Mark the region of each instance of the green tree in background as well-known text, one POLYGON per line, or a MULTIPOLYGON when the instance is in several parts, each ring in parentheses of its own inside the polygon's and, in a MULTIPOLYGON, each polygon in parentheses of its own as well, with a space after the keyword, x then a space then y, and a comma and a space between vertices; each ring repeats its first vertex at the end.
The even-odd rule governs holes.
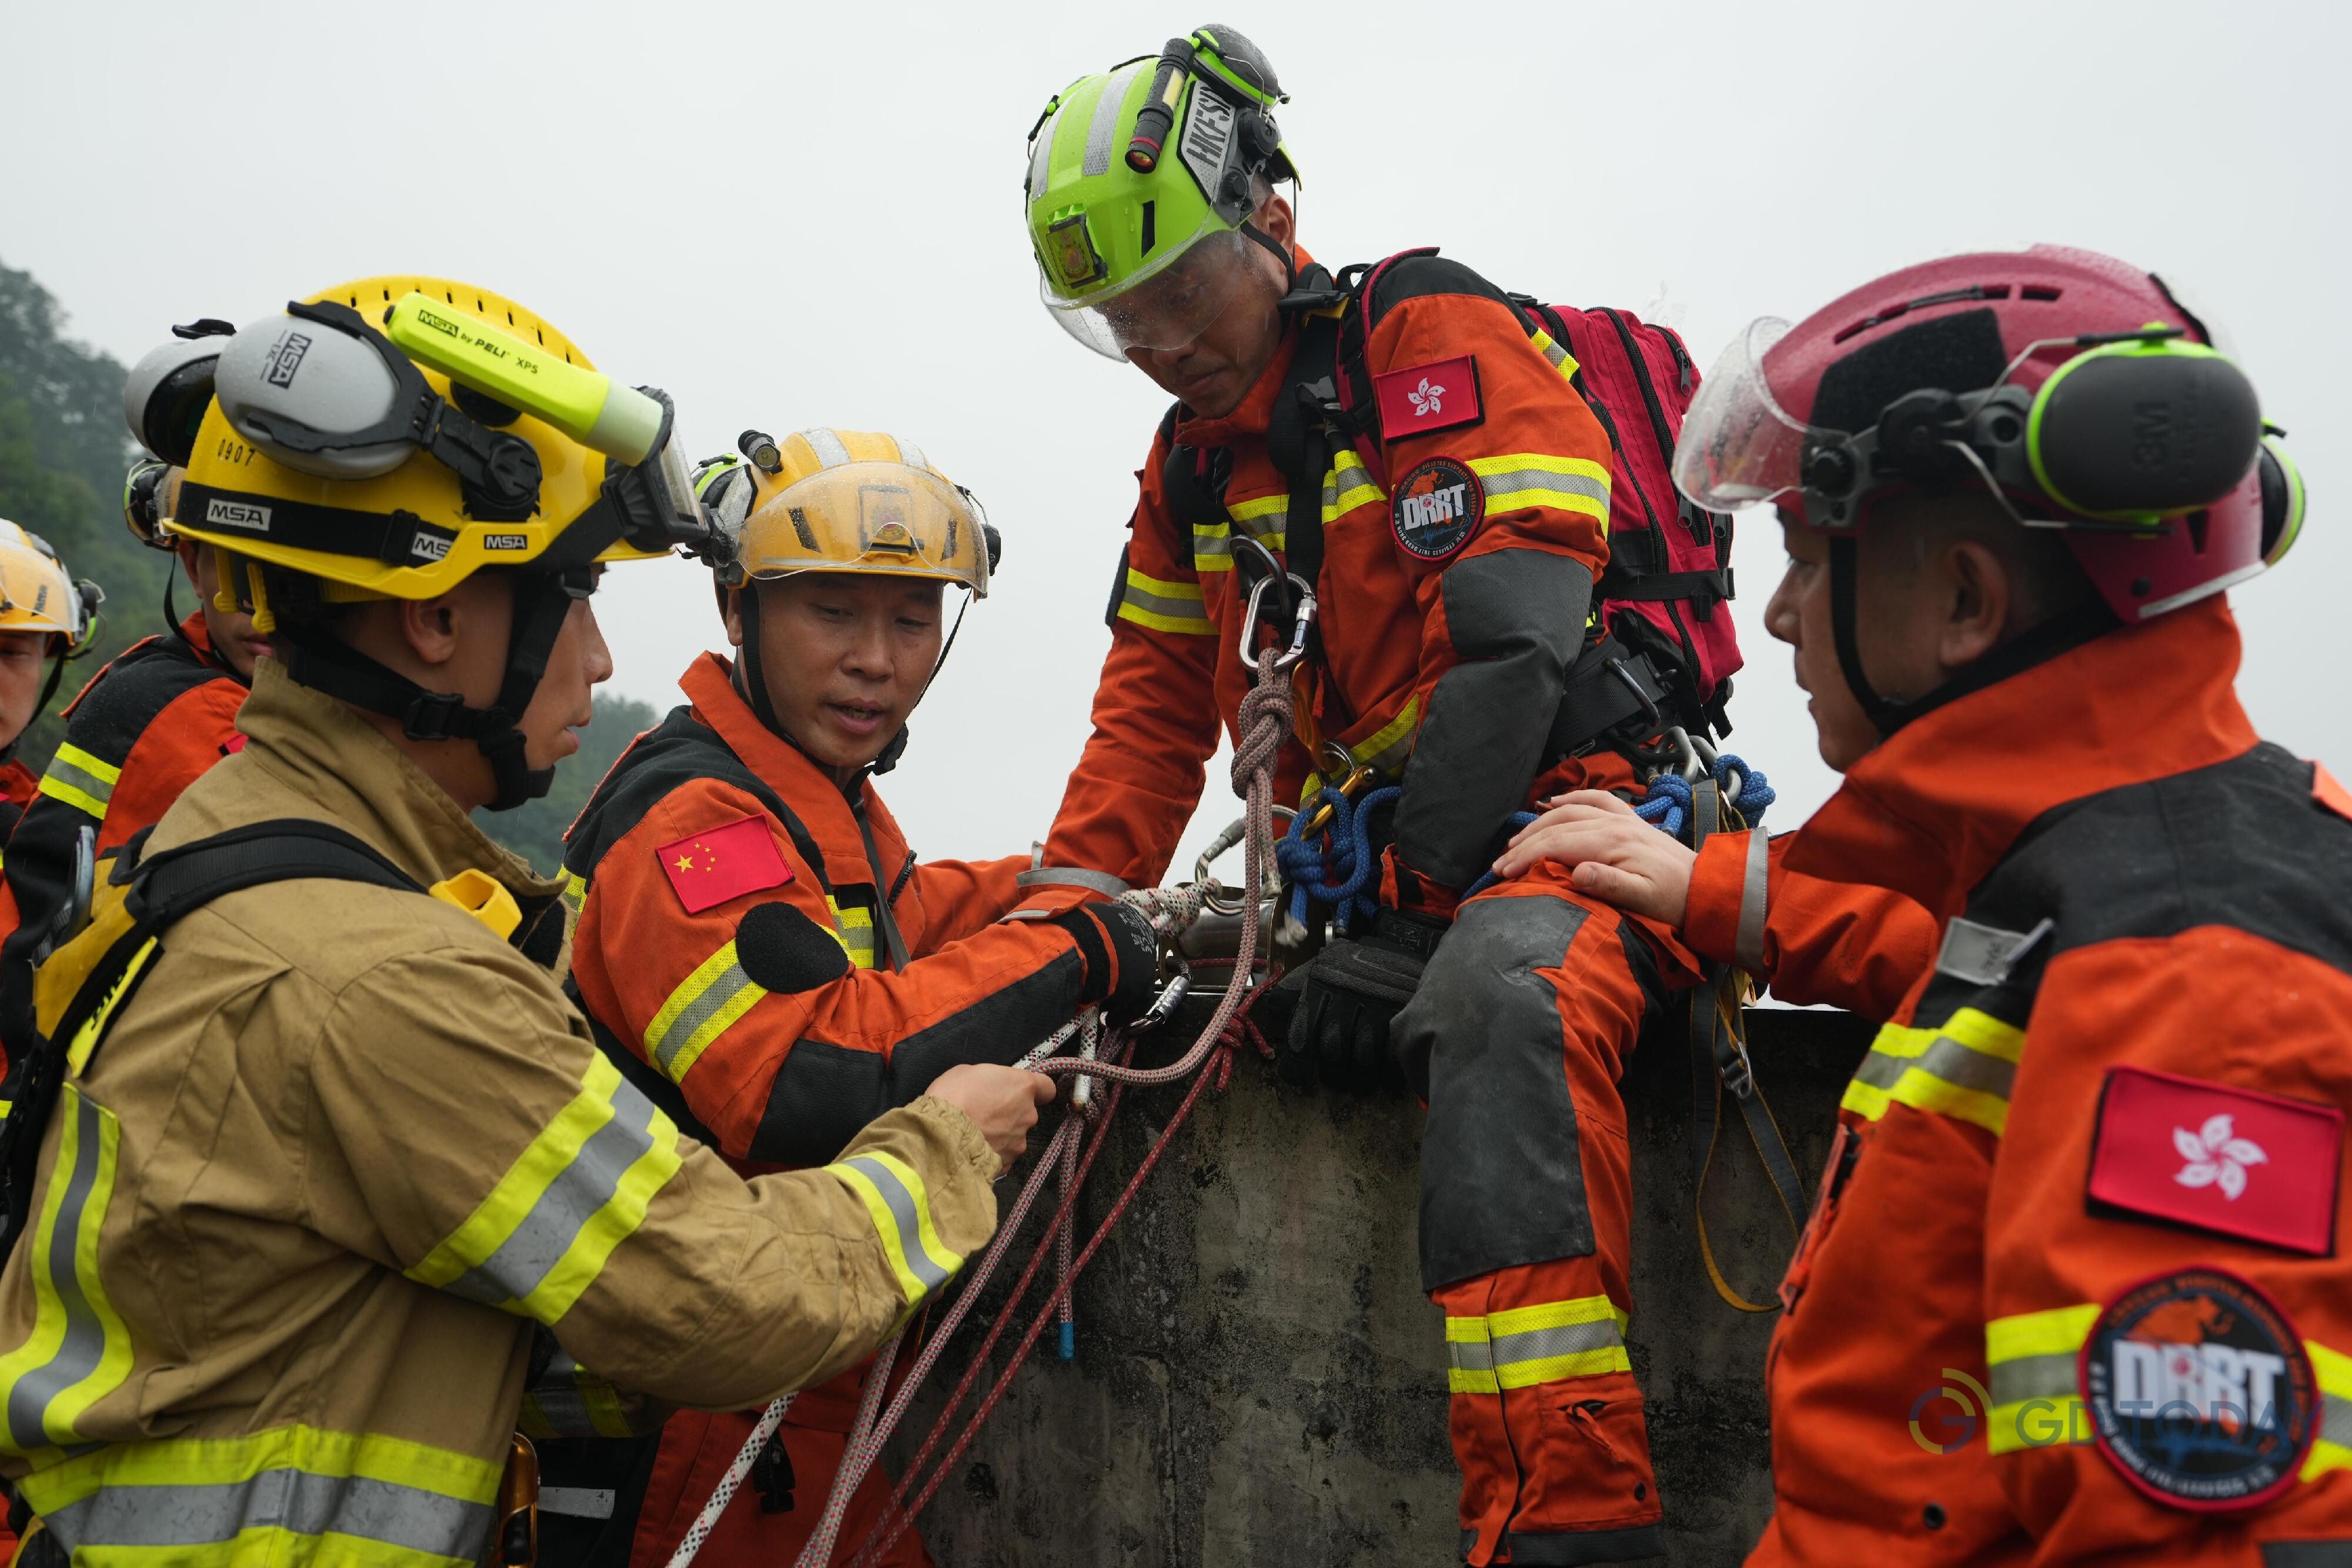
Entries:
MULTIPOLYGON (((54 711, 107 659, 165 625, 162 608, 165 582, 177 569, 173 558, 139 545, 121 519, 120 497, 124 472, 135 454, 121 413, 126 369, 111 357, 63 337, 64 318, 55 298, 28 274, 0 265, 0 516, 46 538, 57 549, 72 577, 94 579, 109 594, 101 634, 93 651, 68 669, 54 711)), ((644 703, 600 696, 579 754, 560 765, 551 796, 513 812, 480 815, 486 831, 548 873, 561 865, 562 836, 604 774, 635 734, 654 723, 654 711, 644 703)), ((53 711, 26 734, 17 756, 37 773, 45 768, 63 730, 53 711)), ((193 594, 183 580, 175 601, 182 615, 194 609, 193 594)), ((163 340, 171 323, 158 319, 157 342, 163 340)))
POLYGON ((654 725, 657 716, 650 705, 633 699, 597 694, 593 722, 579 733, 581 750, 559 765, 550 794, 509 812, 477 811, 476 821, 504 845, 528 859, 542 874, 556 875, 562 860, 564 833, 584 807, 591 793, 636 735, 654 725))

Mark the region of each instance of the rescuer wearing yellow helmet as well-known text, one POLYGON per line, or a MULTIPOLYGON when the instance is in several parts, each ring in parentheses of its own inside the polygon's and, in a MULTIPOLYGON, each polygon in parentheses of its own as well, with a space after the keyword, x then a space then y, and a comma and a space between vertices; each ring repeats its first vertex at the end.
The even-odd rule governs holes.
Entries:
POLYGON ((171 528, 221 553, 224 582, 287 658, 263 658, 238 722, 247 744, 191 786, 146 841, 79 879, 89 924, 43 966, 37 988, 42 1040, 0 1145, 13 1248, 0 1274, 0 1462, 42 1523, 36 1561, 101 1564, 356 1561, 409 1568, 530 1558, 535 1471, 513 1431, 529 1369, 562 1356, 659 1400, 736 1408, 830 1376, 866 1355, 991 1233, 1000 1156, 1035 1113, 951 1086, 877 1119, 825 1168, 743 1181, 620 1076, 559 988, 565 937, 557 888, 483 835, 470 810, 521 800, 565 751, 611 664, 588 600, 602 563, 708 546, 708 528, 672 455, 667 399, 606 382, 561 332, 510 299, 436 278, 384 277, 336 288, 221 337, 205 394, 155 420, 187 476, 171 528))
POLYGON ((67 660, 88 648, 95 629, 95 611, 105 596, 93 583, 71 581, 58 554, 47 541, 13 522, 0 518, 0 845, 4 845, 36 793, 37 779, 14 755, 25 733, 56 693, 67 660))
MULTIPOLYGON (((1158 940, 1139 913, 1099 898, 1043 923, 1003 924, 1027 860, 919 862, 873 783, 904 751, 907 721, 944 657, 946 590, 985 596, 1000 545, 975 502, 909 441, 890 435, 817 427, 778 440, 746 431, 734 455, 705 465, 698 486, 725 544, 714 553, 720 610, 736 658, 701 654, 679 682, 688 701, 635 743, 599 788, 568 837, 566 873, 578 909, 572 975, 600 1045, 692 1134, 759 1168, 823 1166, 888 1107, 906 1104, 957 1063, 1012 1063, 1097 1001, 1116 1019, 1139 1010, 1152 990, 1158 940)), ((665 1561, 756 1419, 750 1412, 675 1416, 658 1439, 551 1448, 548 1473, 577 1496, 615 1500, 588 1529, 565 1525, 561 1560, 665 1561)), ((822 1515, 862 1393, 862 1366, 803 1395, 698 1554, 710 1568, 751 1568, 794 1560, 822 1515)), ((860 1542, 888 1495, 877 1469, 853 1495, 840 1540, 860 1542)), ((929 1562, 911 1532, 887 1563, 929 1562)), ((1052 1082, 996 1067, 1045 1100, 1052 1082)))

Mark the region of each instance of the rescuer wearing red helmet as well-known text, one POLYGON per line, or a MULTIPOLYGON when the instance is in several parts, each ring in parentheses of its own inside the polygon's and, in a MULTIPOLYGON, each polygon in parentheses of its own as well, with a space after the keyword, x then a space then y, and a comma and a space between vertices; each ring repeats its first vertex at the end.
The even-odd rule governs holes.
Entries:
MULTIPOLYGON (((987 593, 999 542, 973 500, 910 442, 885 434, 816 427, 776 440, 747 431, 733 455, 705 466, 697 486, 727 543, 716 580, 734 660, 706 653, 680 678, 688 702, 635 741, 600 785, 567 837, 565 898, 576 913, 572 981, 605 1054, 681 1125, 750 1174, 825 1165, 873 1119, 919 1096, 942 1071, 971 1062, 1052 1097, 1050 1079, 1006 1071, 1085 1007, 1102 1002, 1115 1019, 1139 1012, 1154 988, 1159 941, 1140 912, 1100 898, 1040 924, 996 924, 1019 897, 1014 876, 1028 860, 919 862, 876 787, 906 749, 907 722, 943 658, 945 588, 987 593)), ((551 1528, 549 1563, 666 1563, 752 1430, 760 1411, 678 1414, 654 1440, 551 1444, 548 1477, 598 1506, 551 1528)), ((698 1555, 715 1568, 792 1563, 824 1515, 863 1388, 863 1364, 801 1394, 698 1555)), ((890 1482, 877 1466, 846 1505, 836 1556, 846 1563, 882 1513, 890 1482)), ((607 1436, 591 1372, 566 1404, 607 1436)), ((886 1564, 929 1563, 919 1536, 907 1533, 886 1564)))
POLYGON ((1791 874, 1871 882, 1917 899, 1940 923, 1940 946, 1850 1083, 1814 1213, 1786 1278, 1769 1368, 1777 1511, 1752 1563, 2293 1563, 2333 1561, 2352 1533, 2352 1259, 2345 1120, 2352 1089, 2352 797, 2323 768, 2258 739, 2232 689, 2241 644, 2223 591, 2280 559, 2302 521, 2302 483, 2243 375, 2158 277, 2098 255, 2039 246, 1916 266, 1858 288, 1796 326, 1760 321, 1734 344, 1692 412, 1676 481, 1703 505, 1779 504, 1792 560, 1766 618, 1794 655, 1840 792, 1795 835, 1722 834, 1695 857, 1586 795, 1532 827, 1511 854, 1575 862, 1578 885, 1675 925, 1700 951, 1728 952, 1791 874))

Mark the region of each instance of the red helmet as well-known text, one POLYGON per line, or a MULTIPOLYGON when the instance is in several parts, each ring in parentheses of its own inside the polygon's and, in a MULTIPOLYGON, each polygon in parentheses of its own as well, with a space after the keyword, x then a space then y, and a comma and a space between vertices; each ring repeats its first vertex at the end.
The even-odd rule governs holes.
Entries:
POLYGON ((1727 350, 1694 401, 1677 452, 1675 481, 1697 503, 1719 510, 1771 499, 1814 528, 1839 534, 1860 528, 1876 498, 1925 484, 1982 482, 2021 523, 2063 528, 2070 547, 2118 618, 2127 622, 2161 613, 2254 576, 2283 554, 2300 519, 2301 482, 2263 424, 2251 382, 2212 347, 2207 328, 2155 276, 2092 252, 2041 246, 2023 252, 1960 256, 1899 270, 1854 290, 1793 327, 1769 318, 1754 323, 1727 350))
MULTIPOLYGON (((1981 484, 2021 525, 2058 528, 2117 620, 2128 623, 2171 611, 2256 575, 2285 553, 2301 521, 2303 488, 2242 371, 2212 347, 2209 329, 2153 275, 2093 252, 2038 246, 2023 252, 1964 255, 1899 270, 1853 290, 1794 327, 1772 318, 1755 321, 1727 350, 1693 401, 1676 452, 1675 481, 1695 503, 1719 511, 1770 500, 1809 527, 1850 542, 1880 498, 1909 489, 1981 484)), ((1847 675, 1884 730, 1909 715, 1876 700, 1851 665, 1847 675)))

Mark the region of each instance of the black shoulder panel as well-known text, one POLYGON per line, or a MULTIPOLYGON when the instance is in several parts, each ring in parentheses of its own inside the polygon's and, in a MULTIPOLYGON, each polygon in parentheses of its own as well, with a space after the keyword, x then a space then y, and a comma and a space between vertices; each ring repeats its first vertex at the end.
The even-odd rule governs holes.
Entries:
POLYGON ((1376 279, 1366 309, 1368 329, 1375 329, 1391 308, 1410 299, 1436 295, 1468 295, 1495 300, 1517 312, 1504 291, 1462 263, 1433 253, 1408 255, 1388 266, 1376 279))
POLYGON ((233 677, 208 664, 176 637, 155 637, 118 656, 79 696, 68 720, 67 741, 113 765, 120 766, 151 722, 177 698, 214 681, 233 681, 233 677))
POLYGON ((2313 799, 2313 765, 2267 742, 2225 762, 2073 801, 2037 819, 1971 897, 1964 917, 1979 924, 2024 934, 2049 918, 2053 931, 2023 954, 2004 985, 1990 989, 1939 971, 1923 995, 1916 1017, 1922 1025, 1941 1019, 1958 1006, 1977 1006, 2021 1028, 2049 958, 2072 949, 2120 939, 2169 936, 2203 925, 2232 927, 2352 974, 2352 911, 2343 891, 2352 885, 2352 826, 2313 799))
POLYGON ((681 705, 632 745, 599 784, 566 838, 565 870, 591 880, 604 853, 671 792, 697 779, 716 779, 746 790, 777 818, 824 890, 829 894, 822 857, 810 832, 775 791, 757 776, 715 732, 694 718, 690 707, 681 705))

